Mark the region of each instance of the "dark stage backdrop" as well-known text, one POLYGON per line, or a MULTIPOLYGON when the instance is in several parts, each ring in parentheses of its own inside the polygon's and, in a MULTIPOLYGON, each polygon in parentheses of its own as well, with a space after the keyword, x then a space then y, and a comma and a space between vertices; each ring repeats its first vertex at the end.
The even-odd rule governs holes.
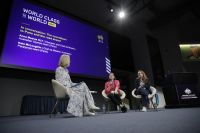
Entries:
POLYGON ((114 69, 115 68, 132 72, 135 72, 135 67, 134 63, 132 50, 131 41, 128 37, 124 36, 111 32, 109 34, 109 43, 110 51, 111 65, 114 69))

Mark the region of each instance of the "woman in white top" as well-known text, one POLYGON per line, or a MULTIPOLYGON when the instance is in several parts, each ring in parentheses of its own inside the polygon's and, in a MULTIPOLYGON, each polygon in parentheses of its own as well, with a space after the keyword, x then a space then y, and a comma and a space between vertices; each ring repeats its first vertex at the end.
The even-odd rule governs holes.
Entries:
POLYGON ((89 111, 92 110, 99 109, 99 107, 96 107, 94 103, 94 100, 87 85, 83 82, 77 83, 73 83, 71 80, 67 67, 69 67, 70 63, 70 56, 68 55, 62 54, 59 61, 59 65, 57 68, 55 73, 55 77, 57 81, 65 86, 71 90, 66 90, 66 92, 70 92, 69 95, 70 98, 68 103, 67 110, 70 113, 75 116, 79 116, 80 117, 84 115, 95 115, 95 113, 89 111))

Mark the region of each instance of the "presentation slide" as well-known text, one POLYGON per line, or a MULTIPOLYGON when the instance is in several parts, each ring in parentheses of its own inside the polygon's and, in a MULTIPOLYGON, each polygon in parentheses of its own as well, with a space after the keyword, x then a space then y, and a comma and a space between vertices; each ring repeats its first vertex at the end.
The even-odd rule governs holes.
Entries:
POLYGON ((35 70, 54 71, 58 65, 60 55, 65 54, 70 55, 71 59, 71 63, 69 69, 70 73, 96 77, 105 78, 111 70, 109 54, 108 40, 108 36, 107 32, 97 27, 88 24, 60 13, 56 11, 50 10, 35 4, 25 1, 20 1, 14 0, 13 3, 10 16, 3 48, 1 56, 1 66, 13 67, 27 69, 35 70))

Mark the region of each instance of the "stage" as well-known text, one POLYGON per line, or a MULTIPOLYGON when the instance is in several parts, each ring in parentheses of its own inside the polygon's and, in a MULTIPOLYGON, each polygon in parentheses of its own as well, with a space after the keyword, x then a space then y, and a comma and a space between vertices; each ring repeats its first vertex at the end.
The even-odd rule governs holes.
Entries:
POLYGON ((199 125, 200 121, 200 108, 183 108, 181 109, 169 109, 157 111, 143 112, 131 111, 126 112, 128 113, 111 112, 108 114, 99 113, 95 116, 90 116, 79 118, 70 116, 69 114, 60 114, 55 117, 51 118, 47 115, 23 116, 4 117, 0 117, 0 133, 191 133, 189 132, 195 133, 199 133, 200 131, 199 125))

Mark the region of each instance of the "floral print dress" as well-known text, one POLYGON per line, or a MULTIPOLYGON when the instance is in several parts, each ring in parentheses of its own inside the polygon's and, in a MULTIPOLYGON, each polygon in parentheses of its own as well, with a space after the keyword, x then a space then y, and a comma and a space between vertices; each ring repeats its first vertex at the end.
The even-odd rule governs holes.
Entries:
POLYGON ((55 73, 55 77, 57 81, 65 86, 67 87, 65 88, 70 88, 72 91, 72 93, 68 94, 70 98, 68 103, 67 110, 70 113, 75 116, 81 117, 82 115, 83 117, 83 112, 88 112, 90 108, 92 108, 94 105, 94 100, 87 85, 83 82, 77 83, 73 83, 71 80, 68 70, 64 68, 59 66, 59 68, 58 66, 55 73))

